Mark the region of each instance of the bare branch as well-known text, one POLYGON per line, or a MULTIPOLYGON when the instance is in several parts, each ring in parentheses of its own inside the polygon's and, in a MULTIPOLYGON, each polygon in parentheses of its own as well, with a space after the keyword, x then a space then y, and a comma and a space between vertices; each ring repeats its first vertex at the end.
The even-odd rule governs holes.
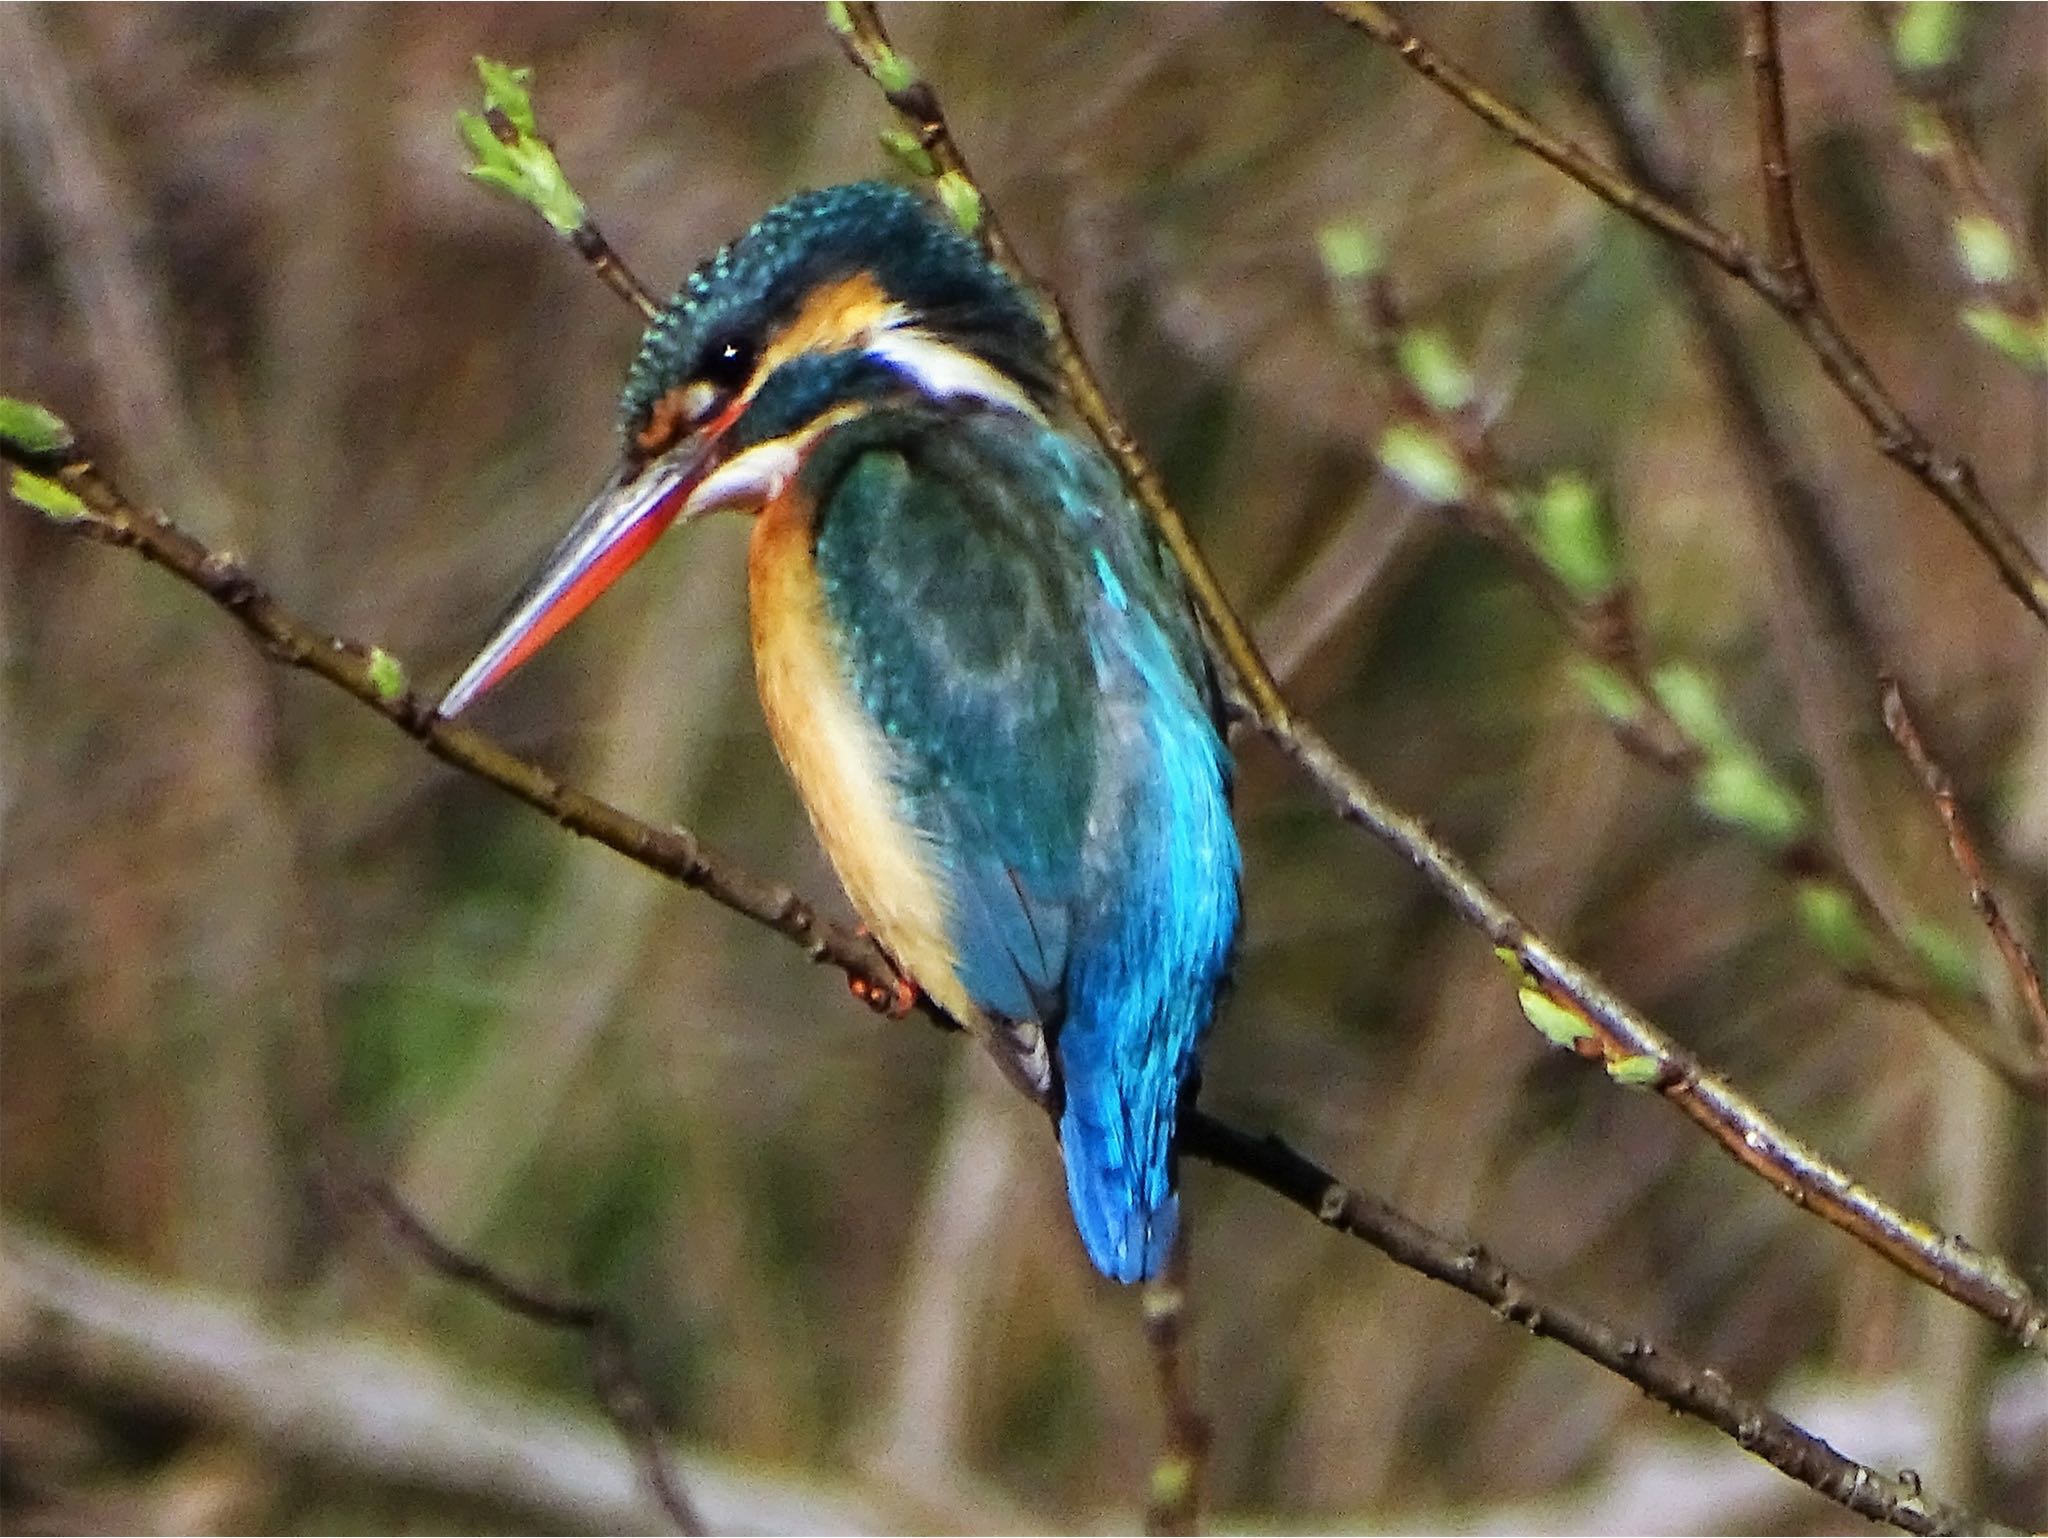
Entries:
MULTIPOLYGON (((273 1308, 142 1275, 17 1224, 0 1225, 0 1372, 52 1371, 112 1398, 199 1416, 262 1445, 352 1477, 447 1493, 531 1513, 538 1531, 648 1532, 665 1517, 611 1426, 465 1374, 411 1346, 284 1325, 273 1308)), ((710 1530, 725 1533, 901 1532, 911 1513, 886 1497, 661 1445, 661 1456, 677 1461, 710 1530)), ((924 1520, 972 1532, 987 1518, 973 1509, 920 1507, 924 1520)))
POLYGON ((2030 1030, 2032 1053, 2043 1074, 2048 1074, 2048 1001, 2037 962, 2013 930, 1988 882, 1981 857, 1961 810, 1949 775, 1927 748, 1912 717, 1897 680, 1888 677, 1880 681, 1884 723, 1928 793, 1943 824, 1951 854, 1968 885, 1971 904, 1990 933, 2015 986, 2030 1030))
POLYGON ((1713 1425, 1782 1472, 1851 1510, 1910 1532, 1994 1531, 1984 1518, 1930 1499, 1916 1482, 1884 1476, 1850 1459, 1775 1411, 1741 1397, 1718 1372, 1695 1365, 1664 1345, 1626 1335, 1534 1287, 1477 1244, 1460 1243, 1423 1227, 1376 1197, 1340 1183, 1275 1137, 1254 1140, 1196 1111, 1186 1122, 1183 1135, 1186 1151, 1249 1176, 1331 1227, 1364 1240, 1402 1265, 1454 1287, 1487 1304, 1501 1318, 1564 1344, 1626 1378, 1659 1402, 1713 1425))
POLYGON ((1750 66, 1757 113, 1759 175, 1768 228, 1770 256, 1790 306, 1801 310, 1814 301, 1814 286, 1794 201, 1791 159, 1788 144, 1776 7, 1771 0, 1751 0, 1744 6, 1744 52, 1750 66))
POLYGON ((433 1272, 488 1299, 502 1309, 541 1325, 582 1335, 594 1387, 604 1411, 630 1447, 645 1484, 677 1532, 694 1535, 708 1530, 673 1471, 655 1408, 634 1367, 627 1330, 613 1310, 588 1300, 547 1293, 515 1281, 488 1263, 447 1243, 421 1220, 386 1181, 367 1170, 338 1136, 325 1139, 328 1181, 338 1202, 370 1209, 396 1245, 433 1272))

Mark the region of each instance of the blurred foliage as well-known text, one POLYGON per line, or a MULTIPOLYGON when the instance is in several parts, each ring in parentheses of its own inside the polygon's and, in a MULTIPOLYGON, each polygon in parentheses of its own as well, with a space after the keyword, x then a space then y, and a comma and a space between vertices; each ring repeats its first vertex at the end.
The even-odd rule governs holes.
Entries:
MULTIPOLYGON (((869 1016, 783 944, 465 782, 305 679, 269 666, 187 592, 15 510, 0 520, 0 832, 1 1193, 8 1208, 150 1269, 268 1298, 285 1314, 379 1322, 448 1357, 582 1401, 579 1352, 402 1266, 317 1200, 306 1178, 323 1037, 346 1118, 431 1221, 513 1270, 616 1300, 677 1431, 734 1455, 856 1476, 898 1430, 930 1245, 973 1220, 942 1173, 953 1136, 1010 1149, 999 1220, 980 1229, 955 1301, 957 1425, 923 1427, 939 1457, 1060 1525, 1138 1509, 1158 1428, 1134 1296, 1096 1282, 1078 1253, 1046 1128, 957 1065, 962 1044, 869 1016)), ((388 650, 423 688, 445 680, 607 465, 634 319, 523 211, 468 182, 450 114, 474 95, 473 54, 535 65, 544 131, 619 252, 660 289, 789 190, 879 172, 887 113, 810 8, 136 8, 14 9, 0 111, 0 389, 51 405, 109 454, 128 488, 238 551, 301 613, 388 650)), ((1551 486, 1562 517, 1612 519, 1656 651, 1700 661, 1749 798, 1818 781, 1756 512, 1643 236, 1308 7, 1077 7, 892 12, 1011 231, 1050 281, 1247 613, 1281 614, 1321 555, 1447 491, 1420 443, 1391 448, 1326 291, 1324 253, 1393 273, 1436 349, 1410 366, 1474 399, 1523 484, 1551 486)), ((1762 1391, 1790 1375, 1912 1371, 1935 1397, 1963 1390, 1912 1286, 1742 1174, 1659 1104, 1544 1046, 1491 955, 1394 859, 1335 824, 1256 746, 1240 772, 1250 920, 1238 985, 1207 1056, 1205 1104, 1297 1139, 1326 1164, 1762 1391)), ((2039 1109, 1991 1092, 2004 1155, 1986 1196, 1943 1119, 1975 1067, 1908 1008, 1849 989, 1801 937, 1814 900, 1618 747, 1572 674, 1574 651, 1494 551, 1423 511, 1404 526, 1290 683, 1334 742, 1623 993, 1873 1185, 2042 1271, 2048 1156, 2039 1109)), ((1192 1349, 1215 1432, 1215 1505, 1276 1523, 1400 1523, 1404 1511, 1528 1500, 1601 1475, 1623 1429, 1660 1418, 1630 1391, 1205 1167, 1186 1172, 1195 1275, 1192 1349)), ((678 537, 488 708, 486 725, 580 784, 838 902, 756 715, 746 663, 739 528, 678 537)), ((1848 6, 1788 9, 1784 44, 1809 237, 1829 299, 1881 374, 2047 549, 2048 411, 2040 382, 1961 332, 1949 209, 1913 167, 1883 36, 1848 6)), ((2048 890, 2048 677, 2041 640, 1955 527, 1875 453, 1806 357, 1753 305, 1741 312, 1828 500, 1841 576, 1887 660, 1910 681, 2032 934, 2048 890)), ((2039 8, 1969 9, 1953 93, 1995 187, 2036 243, 2048 203, 2048 32, 2039 8)), ((1630 14, 1616 32, 1659 69, 1720 219, 1757 230, 1747 85, 1730 16, 1697 5, 1630 14)), ((1991 974, 1928 810, 1890 776, 1868 678, 1852 739, 1823 743, 1882 787, 1856 853, 1972 946, 1943 964, 1991 974)), ((203 1426, 74 1404, 111 1449, 83 1475, 0 1481, 10 1528, 115 1520, 123 1494, 213 1446, 203 1426)), ((1548 121, 1592 137, 1531 13, 1431 7, 1431 40, 1548 121)), ((246 1525, 318 1531, 516 1521, 358 1488, 281 1459, 254 1484, 246 1525)), ((1788 1501, 1784 1522, 1839 1526, 1831 1507, 1788 1501)))

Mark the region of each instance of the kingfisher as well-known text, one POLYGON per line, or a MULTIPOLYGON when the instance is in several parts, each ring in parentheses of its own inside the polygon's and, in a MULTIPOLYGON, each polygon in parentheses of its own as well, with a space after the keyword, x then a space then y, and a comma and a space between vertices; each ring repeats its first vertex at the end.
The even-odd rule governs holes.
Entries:
POLYGON ((1228 972, 1240 923, 1239 866, 1220 690, 1181 576, 1101 450, 1062 405, 1050 333, 1025 291, 922 197, 895 184, 863 182, 794 195, 699 267, 648 327, 622 392, 618 470, 547 558, 437 708, 451 718, 512 673, 618 578, 669 526, 727 510, 752 517, 747 565, 753 662, 764 717, 817 835, 862 923, 907 981, 898 1010, 922 995, 985 1044, 1011 1079, 1050 1112, 1061 1147, 1072 1214, 1087 1254, 1106 1277, 1134 1283, 1160 1271, 1177 1228, 1175 1130, 1228 972))

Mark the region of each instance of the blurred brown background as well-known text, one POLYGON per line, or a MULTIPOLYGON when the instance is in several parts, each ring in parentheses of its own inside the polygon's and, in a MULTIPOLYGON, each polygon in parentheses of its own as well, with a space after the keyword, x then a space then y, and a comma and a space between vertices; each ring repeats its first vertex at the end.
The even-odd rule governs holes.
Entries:
MULTIPOLYGON (((710 1506, 768 1526, 1097 1527, 1136 1520, 1159 1433, 1136 1297, 1095 1280, 1072 1237, 1048 1132, 960 1043, 872 1017, 786 945, 451 773, 331 690, 271 666, 189 590, 11 507, 1 518, 1 1193, 10 1234, 82 1256, 120 1319, 198 1341, 196 1318, 321 1346, 274 1384, 331 1411, 300 1413, 53 1326, 0 1281, 0 1519, 11 1529, 542 1530, 644 1521, 573 1344, 425 1276, 320 1200, 310 1179, 308 1031, 324 1034, 346 1120, 427 1219, 514 1273, 614 1301, 710 1506), (549 1467, 579 1448, 612 1468, 613 1506, 549 1467)), ((1866 675, 1837 741, 1803 731, 1782 599, 1760 575, 1759 512, 1653 242, 1311 7, 1047 6, 890 11, 1029 259, 1052 281, 1230 586, 1327 735, 1622 992, 1884 1194, 2011 1256, 2040 1284, 2048 1258, 2045 1120, 1907 1007, 1847 985, 1802 937, 1774 865, 1621 749, 1569 680, 1570 648, 1496 551, 1418 508, 1373 462, 1381 414, 1332 307, 1316 240, 1332 220, 1376 234, 1407 308, 1455 339, 1516 477, 1578 469, 1612 497, 1652 651, 1703 667, 1764 757, 1806 796, 1842 761, 1871 787, 1833 826, 1997 983, 1930 814, 1889 760, 1866 675)), ((0 391, 40 399, 80 426, 129 489, 236 552, 295 610, 443 682, 606 467, 634 321, 528 213, 464 179, 451 114, 475 98, 472 53, 536 65, 542 125, 616 246, 662 291, 783 193, 881 171, 882 106, 808 7, 448 7, 0 9, 0 391)), ((1489 953, 1397 859, 1352 834, 1256 745, 1241 762, 1249 926, 1239 985, 1209 1051, 1204 1104, 1246 1127, 1280 1129, 1332 1169, 1799 1410, 1842 1447, 2028 1526, 2048 1519, 2048 1389, 1982 1326, 1771 1194, 1660 1105, 1544 1047, 1489 953)), ((1837 1530, 1852 1520, 1644 1403, 1631 1389, 1211 1168, 1186 1172, 1200 1397, 1216 1423, 1210 1504, 1235 1526, 1837 1530)), ((2048 882, 2048 646, 1944 512, 1891 466, 1782 327, 1722 286, 1825 503, 1841 580, 1956 775, 2022 932, 2039 940, 2048 882)), ((745 654, 738 524, 679 537, 487 710, 482 724, 585 787, 840 904, 758 720, 745 654)), ((1844 324, 1903 402, 2048 552, 2042 382, 1963 332, 1943 194, 1906 153, 1884 40, 1857 8, 1790 7, 1783 21, 1796 159, 1816 266, 1844 324)), ((1761 232, 1735 12, 1605 7, 1592 21, 1666 91, 1718 220, 1761 232)), ((1950 97, 2036 262, 2048 203, 2048 11, 1973 8, 1950 97)), ((1604 142, 1532 8, 1428 7, 1413 19, 1455 58, 1588 145, 1604 142)))

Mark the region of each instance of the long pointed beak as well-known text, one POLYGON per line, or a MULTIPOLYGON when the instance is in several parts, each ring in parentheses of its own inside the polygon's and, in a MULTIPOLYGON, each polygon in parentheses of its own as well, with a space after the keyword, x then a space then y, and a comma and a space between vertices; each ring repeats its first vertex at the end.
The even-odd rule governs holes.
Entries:
POLYGON ((447 691, 435 711, 440 718, 452 718, 516 670, 546 644, 644 554, 677 517, 710 464, 714 442, 706 433, 637 471, 626 470, 590 504, 510 606, 488 642, 447 691))

